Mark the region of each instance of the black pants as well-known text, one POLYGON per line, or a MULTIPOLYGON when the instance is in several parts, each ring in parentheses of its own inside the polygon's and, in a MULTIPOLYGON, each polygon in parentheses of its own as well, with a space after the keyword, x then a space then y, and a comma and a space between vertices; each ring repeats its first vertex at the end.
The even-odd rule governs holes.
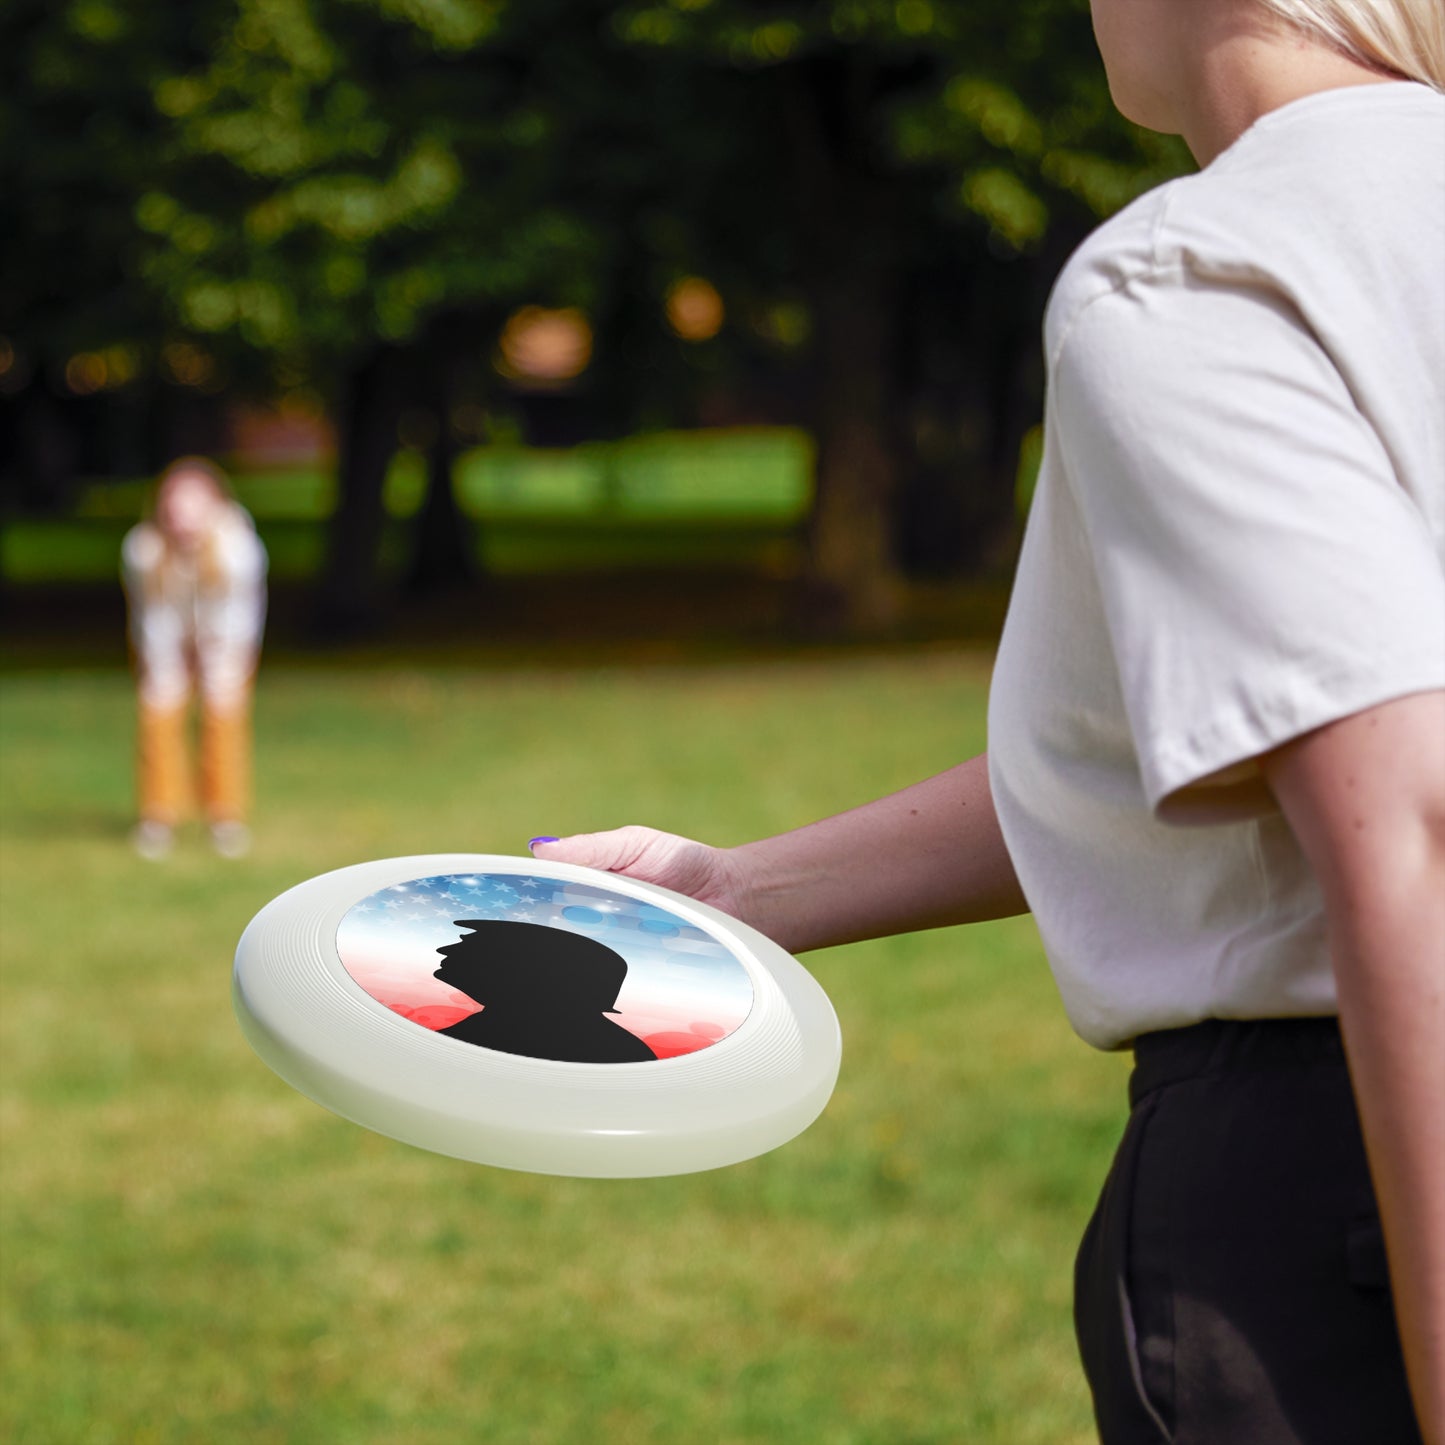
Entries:
POLYGON ((1131 1118, 1078 1254, 1074 1318, 1103 1445, 1417 1445, 1421 1439, 1410 1404, 1388 1282, 1381 1231, 1338 1027, 1333 1019, 1206 1023, 1141 1038, 1130 1083, 1131 1118))

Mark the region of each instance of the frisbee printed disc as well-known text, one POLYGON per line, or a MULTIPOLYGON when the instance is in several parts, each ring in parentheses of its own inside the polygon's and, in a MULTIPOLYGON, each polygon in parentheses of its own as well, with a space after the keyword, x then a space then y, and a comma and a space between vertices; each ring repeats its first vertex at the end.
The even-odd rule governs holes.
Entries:
POLYGON ((735 1163, 779 1146, 808 1126, 826 1106, 839 1070, 841 1043, 836 1016, 818 983, 778 945, 726 914, 666 889, 572 865, 491 855, 449 854, 385 860, 345 868, 299 885, 268 904, 249 925, 237 949, 232 995, 243 1032, 264 1061, 293 1086, 340 1115, 404 1142, 475 1162, 545 1173, 601 1177, 637 1177, 690 1172, 735 1163))
POLYGON ((337 950, 350 976, 372 996, 417 1024, 503 1052, 578 1062, 654 1061, 700 1050, 733 1033, 752 1009, 752 979, 733 953, 708 933, 674 912, 604 887, 541 876, 480 872, 436 875, 387 886, 350 908, 338 927, 337 950))

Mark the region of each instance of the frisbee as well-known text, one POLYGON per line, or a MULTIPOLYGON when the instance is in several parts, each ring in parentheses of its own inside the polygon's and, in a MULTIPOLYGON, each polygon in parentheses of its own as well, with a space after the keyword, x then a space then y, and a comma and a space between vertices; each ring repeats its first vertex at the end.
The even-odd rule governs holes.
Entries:
POLYGON ((736 1163, 779 1146, 813 1123, 830 1098, 842 1056, 839 1024, 826 994, 801 964, 765 936, 721 911, 663 888, 575 865, 496 855, 438 854, 366 862, 312 878, 272 900, 248 925, 236 950, 232 999, 243 1033, 264 1063, 321 1106, 383 1135, 452 1157, 509 1169, 584 1177, 647 1177, 695 1172, 736 1163))

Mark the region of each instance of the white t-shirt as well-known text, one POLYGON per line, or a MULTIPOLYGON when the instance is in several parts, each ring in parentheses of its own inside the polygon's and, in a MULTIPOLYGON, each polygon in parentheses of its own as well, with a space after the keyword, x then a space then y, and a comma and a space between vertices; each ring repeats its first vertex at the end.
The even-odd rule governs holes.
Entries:
POLYGON ((233 503, 207 543, 207 566, 198 557, 167 556, 164 538, 152 522, 140 522, 127 533, 122 544, 122 571, 129 607, 129 632, 139 671, 139 692, 148 707, 171 708, 187 702, 195 682, 208 706, 229 707, 243 698, 255 668, 265 619, 267 555, 247 511, 233 503))
POLYGON ((1336 1004, 1320 894, 1310 868, 1256 767, 1259 754, 1317 727, 1399 696, 1445 687, 1445 97, 1419 84, 1394 83, 1317 93, 1266 115, 1204 171, 1154 190, 1099 229, 1070 260, 1051 297, 1045 329, 1049 374, 1044 458, 994 676, 989 715, 990 772, 1000 823, 1075 1029, 1100 1048, 1203 1019, 1333 1014, 1336 1004))

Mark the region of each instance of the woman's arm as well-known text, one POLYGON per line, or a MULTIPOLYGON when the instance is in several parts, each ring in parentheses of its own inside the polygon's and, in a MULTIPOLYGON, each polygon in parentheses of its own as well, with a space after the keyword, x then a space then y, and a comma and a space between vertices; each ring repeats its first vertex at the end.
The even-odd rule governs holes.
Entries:
POLYGON ((1445 1445, 1445 691, 1409 696, 1362 712, 1293 741, 1262 760, 1265 775, 1319 879, 1325 900, 1342 1027, 1385 1233, 1394 1299, 1416 1408, 1427 1445, 1445 1445))
POLYGON ((989 785, 986 754, 894 794, 787 833, 724 850, 638 826, 535 844, 535 856, 596 867, 660 884, 724 909, 796 952, 883 935, 1010 916, 1028 911, 997 822, 989 785))

